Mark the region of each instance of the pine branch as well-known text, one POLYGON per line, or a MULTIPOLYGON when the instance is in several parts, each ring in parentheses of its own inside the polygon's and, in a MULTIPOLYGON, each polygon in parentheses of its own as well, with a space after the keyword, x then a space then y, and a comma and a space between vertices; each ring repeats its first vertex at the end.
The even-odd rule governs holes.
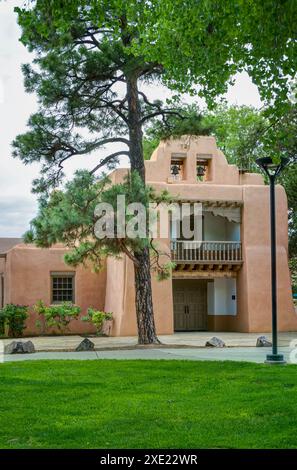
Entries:
POLYGON ((138 94, 141 96, 142 96, 144 102, 148 105, 152 107, 155 107, 159 109, 160 110, 162 110, 161 105, 158 103, 153 103, 149 101, 146 95, 142 92, 138 90, 138 94))
MULTIPOLYGON (((82 155, 88 153, 89 153, 94 150, 109 143, 116 143, 118 142, 123 143, 129 146, 129 140, 128 140, 124 138, 117 137, 113 138, 108 138, 97 141, 94 142, 86 145, 84 149, 75 148, 75 147, 69 144, 62 141, 60 141, 60 145, 56 145, 55 149, 52 148, 56 154, 57 150, 58 151, 62 150, 66 152, 68 151, 70 155, 63 157, 63 159, 59 161, 62 162, 69 158, 73 156, 82 155)), ((60 140, 58 136, 55 137, 60 140)))
POLYGON ((127 247, 123 239, 118 239, 119 245, 122 251, 131 259, 135 266, 139 267, 140 265, 139 261, 137 259, 133 254, 127 247))
POLYGON ((183 120, 187 118, 186 117, 182 115, 177 111, 171 110, 161 110, 160 108, 160 111, 148 114, 141 119, 141 123, 143 123, 148 120, 149 120, 157 116, 162 116, 163 118, 167 115, 176 116, 183 120))
POLYGON ((124 155, 129 156, 129 152, 127 151, 119 151, 109 155, 100 161, 100 163, 94 168, 90 171, 90 174, 94 174, 97 170, 104 166, 111 161, 117 157, 121 155, 124 155))
POLYGON ((113 104, 112 103, 112 102, 105 100, 101 98, 101 101, 105 103, 107 108, 109 107, 122 119, 127 125, 128 123, 128 119, 118 108, 118 107, 113 104))

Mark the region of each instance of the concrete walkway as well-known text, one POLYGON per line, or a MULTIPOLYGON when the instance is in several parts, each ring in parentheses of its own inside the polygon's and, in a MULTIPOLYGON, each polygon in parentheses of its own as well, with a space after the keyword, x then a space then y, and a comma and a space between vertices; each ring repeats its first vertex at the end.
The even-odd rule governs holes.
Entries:
MULTIPOLYGON (((28 360, 59 359, 89 360, 104 359, 134 359, 197 360, 222 360, 243 361, 263 363, 267 353, 271 353, 271 348, 255 348, 256 340, 260 334, 207 332, 192 332, 188 333, 177 333, 173 335, 159 336, 162 346, 138 346, 136 337, 89 337, 95 344, 95 351, 87 352, 75 352, 75 349, 82 340, 82 336, 61 336, 43 337, 21 338, 21 341, 31 340, 34 344, 37 353, 32 354, 2 355, 0 361, 9 362, 28 360), (205 348, 205 342, 213 336, 219 336, 225 343, 227 348, 205 348)), ((289 345, 292 340, 297 340, 297 332, 279 334, 279 347, 289 363, 290 349, 289 345)), ((9 344, 13 339, 4 339, 3 344, 9 344)), ((270 340, 271 334, 265 334, 270 340)))
MULTIPOLYGON (((188 332, 186 333, 176 333, 172 335, 160 335, 159 338, 162 343, 162 347, 175 348, 199 348, 204 347, 207 340, 213 336, 217 336, 223 340, 227 347, 254 347, 258 336, 265 335, 270 339, 272 335, 265 333, 237 333, 215 332, 188 332)), ((21 341, 31 340, 35 347, 36 351, 41 352, 69 352, 74 351, 83 338, 77 335, 71 336, 52 336, 20 338, 21 341)), ((129 337, 96 337, 88 336, 95 345, 95 351, 108 350, 130 349, 139 348, 137 344, 137 338, 133 336, 129 337)), ((279 346, 284 347, 288 347, 293 339, 297 339, 297 332, 292 332, 288 333, 279 333, 279 346)), ((3 339, 4 344, 10 343, 13 339, 3 339)))
MULTIPOLYGON (((146 360, 150 359, 159 360, 187 360, 200 361, 208 360, 231 361, 241 361, 257 363, 263 363, 266 357, 266 354, 271 352, 271 348, 242 347, 234 348, 202 348, 168 348, 118 350, 86 352, 40 352, 33 354, 4 355, 4 362, 14 362, 32 360, 45 360, 49 359, 60 360, 87 360, 114 359, 118 360, 131 359, 137 359, 146 360)), ((284 355, 288 363, 290 363, 290 348, 283 346, 280 350, 284 355)))

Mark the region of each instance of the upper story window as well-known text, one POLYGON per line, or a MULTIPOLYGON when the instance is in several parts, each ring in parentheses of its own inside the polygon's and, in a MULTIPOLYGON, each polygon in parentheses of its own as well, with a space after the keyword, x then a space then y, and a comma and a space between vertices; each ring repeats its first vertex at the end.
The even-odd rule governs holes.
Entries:
POLYGON ((70 302, 75 303, 74 287, 75 273, 66 273, 62 272, 60 273, 51 273, 51 303, 56 304, 64 302, 70 302))

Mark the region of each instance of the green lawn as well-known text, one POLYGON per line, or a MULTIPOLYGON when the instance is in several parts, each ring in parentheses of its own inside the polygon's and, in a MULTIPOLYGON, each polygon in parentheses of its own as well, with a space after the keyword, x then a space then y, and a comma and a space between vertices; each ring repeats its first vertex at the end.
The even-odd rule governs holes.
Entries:
POLYGON ((99 360, 95 361, 38 361, 0 364, 0 448, 217 448, 297 448, 296 424, 297 420, 297 368, 293 366, 270 366, 230 362, 154 361, 120 361, 99 360))

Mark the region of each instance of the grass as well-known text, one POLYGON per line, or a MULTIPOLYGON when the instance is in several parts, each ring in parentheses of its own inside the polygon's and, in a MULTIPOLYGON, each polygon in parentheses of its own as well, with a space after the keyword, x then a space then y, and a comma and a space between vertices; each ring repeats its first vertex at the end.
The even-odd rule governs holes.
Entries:
POLYGON ((297 370, 295 366, 269 366, 246 363, 224 362, 164 361, 38 361, 0 364, 0 448, 297 448, 296 426, 297 418, 297 370))

